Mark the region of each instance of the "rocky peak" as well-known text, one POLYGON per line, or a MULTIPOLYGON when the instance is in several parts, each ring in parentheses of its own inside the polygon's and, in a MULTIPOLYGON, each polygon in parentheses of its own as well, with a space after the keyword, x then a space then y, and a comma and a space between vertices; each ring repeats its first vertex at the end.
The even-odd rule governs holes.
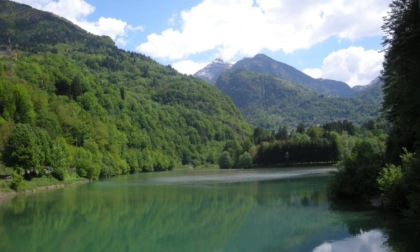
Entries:
POLYGON ((227 70, 229 70, 232 66, 232 64, 223 60, 219 58, 216 58, 213 62, 209 64, 202 69, 195 73, 194 76, 200 78, 213 85, 215 85, 216 81, 220 74, 227 70))

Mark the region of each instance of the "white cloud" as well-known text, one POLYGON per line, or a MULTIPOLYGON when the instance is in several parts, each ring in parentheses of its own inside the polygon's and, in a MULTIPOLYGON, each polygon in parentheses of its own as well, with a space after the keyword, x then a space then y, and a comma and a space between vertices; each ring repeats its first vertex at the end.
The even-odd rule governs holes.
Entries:
POLYGON ((173 68, 174 68, 181 73, 187 74, 191 75, 194 74, 205 67, 208 63, 201 63, 195 62, 191 60, 182 60, 184 61, 179 61, 172 64, 173 68))
POLYGON ((353 46, 346 49, 339 50, 331 53, 324 59, 321 68, 305 69, 302 71, 315 78, 319 78, 339 80, 345 82, 351 86, 368 84, 379 75, 382 69, 382 65, 384 58, 384 53, 373 50, 366 50, 362 47, 355 47, 353 46))
POLYGON ((95 8, 91 5, 83 0, 60 0, 58 1, 50 1, 44 5, 43 9, 56 14, 70 20, 71 21, 75 21, 80 20, 94 12, 95 8))
POLYGON ((127 36, 127 31, 143 30, 143 27, 134 27, 129 25, 124 21, 113 18, 100 17, 96 22, 88 21, 86 18, 95 11, 95 7, 91 5, 84 0, 60 0, 56 1, 52 0, 13 0, 16 2, 26 4, 38 9, 51 12, 67 19, 86 30, 97 35, 105 35, 109 36, 119 44, 123 46, 126 42, 123 38, 127 36))
POLYGON ((312 77, 313 78, 321 78, 322 76, 322 74, 321 69, 317 68, 308 68, 301 71, 308 75, 312 77))
POLYGON ((181 13, 180 17, 182 26, 178 31, 172 28, 163 31, 159 34, 154 33, 149 35, 146 42, 138 46, 136 50, 154 57, 169 60, 180 60, 192 55, 210 51, 216 49, 219 57, 230 60, 238 56, 251 56, 264 49, 289 53, 301 49, 306 49, 329 38, 356 40, 361 37, 381 35, 382 17, 386 15, 388 5, 387 1, 379 0, 354 1, 350 0, 321 0, 317 1, 307 0, 296 1, 292 0, 203 0, 203 2, 188 10, 181 13))
POLYGON ((126 35, 126 30, 127 26, 128 26, 126 22, 117 19, 111 18, 107 18, 101 17, 98 21, 94 22, 82 21, 76 21, 76 23, 88 31, 94 34, 101 35, 106 35, 110 36, 114 41, 117 37, 122 37, 126 35))
POLYGON ((55 14, 65 18, 73 22, 84 18, 94 12, 95 7, 83 0, 61 0, 57 1, 51 0, 13 0, 16 2, 26 4, 38 9, 51 12, 55 14))
POLYGON ((341 240, 329 242, 324 243, 314 249, 313 248, 313 252, 319 252, 342 251, 346 251, 344 252, 350 251, 354 252, 369 251, 392 251, 386 244, 386 236, 379 230, 370 230, 372 231, 365 232, 361 231, 358 235, 341 240))

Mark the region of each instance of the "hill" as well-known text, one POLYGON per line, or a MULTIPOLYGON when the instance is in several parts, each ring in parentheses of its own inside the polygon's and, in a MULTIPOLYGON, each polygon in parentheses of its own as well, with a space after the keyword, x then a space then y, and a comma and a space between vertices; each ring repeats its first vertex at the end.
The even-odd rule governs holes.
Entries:
POLYGON ((167 170, 179 165, 198 165, 208 163, 215 163, 226 142, 232 140, 238 140, 250 134, 250 128, 230 99, 213 86, 195 78, 182 75, 169 66, 162 66, 146 56, 118 49, 110 38, 94 36, 67 21, 52 14, 34 9, 28 6, 5 0, 0 0, 0 44, 6 45, 10 39, 16 58, 6 56, 0 58, 0 155, 5 166, 14 167, 15 171, 33 176, 51 173, 61 179, 74 172, 81 176, 90 178, 142 171, 167 170))
POLYGON ((254 72, 244 69, 238 69, 234 66, 232 69, 220 75, 215 86, 231 97, 243 114, 247 121, 257 126, 268 129, 276 129, 281 125, 286 125, 293 128, 300 123, 307 125, 315 125, 338 120, 349 120, 355 123, 360 124, 367 120, 376 118, 379 114, 381 98, 375 94, 369 95, 364 92, 360 92, 357 97, 348 99, 337 97, 329 97, 319 94, 288 81, 269 74, 263 74, 254 72))

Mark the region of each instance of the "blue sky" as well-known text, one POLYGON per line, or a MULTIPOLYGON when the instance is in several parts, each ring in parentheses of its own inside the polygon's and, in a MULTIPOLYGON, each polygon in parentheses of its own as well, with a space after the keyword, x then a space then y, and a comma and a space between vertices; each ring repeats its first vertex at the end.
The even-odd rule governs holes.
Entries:
POLYGON ((94 34, 110 36, 120 48, 145 54, 166 65, 170 64, 182 73, 193 74, 217 57, 233 63, 245 57, 251 57, 258 53, 264 53, 273 58, 293 66, 316 78, 326 78, 344 81, 350 85, 365 85, 378 76, 382 68, 383 59, 381 26, 391 0, 299 0, 167 0, 14 0, 39 9, 49 11, 66 18, 83 28, 94 34))

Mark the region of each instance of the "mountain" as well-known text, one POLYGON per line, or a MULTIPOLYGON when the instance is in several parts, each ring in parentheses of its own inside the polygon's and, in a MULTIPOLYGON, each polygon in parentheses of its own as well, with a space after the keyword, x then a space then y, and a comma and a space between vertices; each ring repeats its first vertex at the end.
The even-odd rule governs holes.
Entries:
POLYGON ((196 165, 214 163, 228 141, 239 140, 250 135, 252 131, 230 98, 213 86, 197 78, 182 75, 169 66, 164 66, 143 55, 118 49, 109 37, 92 35, 68 21, 53 14, 37 10, 25 5, 5 0, 0 1, 0 52, 5 47, 12 49, 12 54, 0 53, 0 158, 0 165, 13 166, 18 173, 24 170, 29 174, 39 175, 45 173, 45 166, 61 179, 75 172, 80 176, 92 178, 142 171, 168 170, 180 165, 196 165), (11 44, 7 46, 10 38, 11 44))
POLYGON ((377 77, 368 84, 358 91, 352 98, 355 101, 357 101, 364 104, 365 108, 370 107, 369 111, 370 110, 375 110, 382 107, 382 103, 384 98, 383 85, 384 84, 380 77, 377 77))
POLYGON ((382 95, 382 91, 380 89, 382 88, 383 82, 380 76, 378 76, 369 83, 370 84, 364 85, 358 85, 351 88, 357 92, 356 94, 362 92, 366 90, 376 93, 378 95, 382 95))
POLYGON ((269 74, 263 74, 254 72, 244 69, 233 67, 232 69, 220 75, 215 86, 231 97, 235 104, 241 111, 247 121, 262 128, 271 129, 276 129, 281 125, 286 125, 293 128, 299 123, 310 125, 322 124, 337 120, 349 120, 355 123, 360 124, 370 119, 374 119, 379 115, 380 103, 381 98, 374 94, 370 95, 366 92, 360 92, 358 97, 352 98, 329 97, 325 95, 321 95, 288 81, 269 74))
POLYGON ((232 63, 225 62, 221 59, 216 59, 205 67, 197 72, 193 76, 200 78, 213 85, 215 85, 216 81, 220 74, 227 70, 228 70, 232 67, 232 63))
POLYGON ((349 98, 355 93, 347 84, 343 82, 325 79, 315 79, 307 75, 293 67, 281 62, 279 62, 263 54, 259 54, 252 58, 244 58, 232 66, 232 70, 244 69, 247 70, 262 74, 268 74, 291 82, 320 94, 328 96, 335 96, 349 98))

